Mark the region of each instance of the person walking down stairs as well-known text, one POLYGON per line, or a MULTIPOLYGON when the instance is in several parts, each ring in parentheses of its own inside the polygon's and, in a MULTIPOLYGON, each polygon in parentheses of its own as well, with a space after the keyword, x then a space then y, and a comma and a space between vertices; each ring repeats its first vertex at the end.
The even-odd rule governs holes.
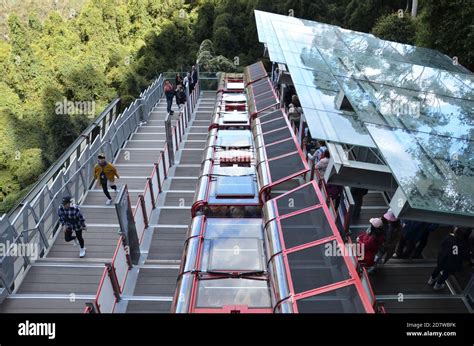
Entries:
POLYGON ((108 162, 107 162, 104 154, 98 154, 98 163, 95 165, 94 172, 95 179, 99 181, 103 189, 104 193, 107 198, 106 204, 109 205, 113 202, 110 194, 108 190, 108 184, 116 193, 117 187, 115 183, 115 178, 120 178, 117 170, 115 166, 108 162))
POLYGON ((463 264, 470 268, 472 266, 471 259, 471 255, 468 242, 469 237, 472 231, 470 228, 465 228, 455 227, 453 231, 442 240, 437 260, 437 265, 434 269, 430 278, 429 279, 428 284, 432 286, 435 291, 441 290, 445 287, 445 283, 449 276, 454 274, 463 268, 463 264))
POLYGON ((174 112, 172 109, 172 104, 176 93, 174 88, 170 81, 166 80, 165 82, 164 89, 165 94, 167 103, 167 114, 168 112, 171 116, 174 112))
POLYGON ((83 216, 78 207, 72 204, 70 195, 63 198, 62 203, 58 208, 57 212, 61 226, 64 231, 65 237, 66 242, 74 241, 74 246, 80 245, 80 251, 79 255, 82 259, 85 255, 86 251, 84 239, 82 233, 86 228, 85 220, 83 216), (74 231, 75 236, 71 235, 74 231))

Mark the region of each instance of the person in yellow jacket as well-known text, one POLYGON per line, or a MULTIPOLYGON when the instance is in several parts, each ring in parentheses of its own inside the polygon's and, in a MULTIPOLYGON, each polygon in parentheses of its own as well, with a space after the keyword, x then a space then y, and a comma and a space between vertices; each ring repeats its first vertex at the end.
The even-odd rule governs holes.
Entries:
POLYGON ((94 174, 95 178, 99 181, 107 198, 106 204, 109 205, 113 202, 108 189, 109 182, 111 188, 115 191, 117 191, 117 187, 115 184, 115 178, 119 178, 118 172, 115 166, 108 162, 107 162, 104 154, 98 154, 98 162, 95 166, 94 170, 94 174))

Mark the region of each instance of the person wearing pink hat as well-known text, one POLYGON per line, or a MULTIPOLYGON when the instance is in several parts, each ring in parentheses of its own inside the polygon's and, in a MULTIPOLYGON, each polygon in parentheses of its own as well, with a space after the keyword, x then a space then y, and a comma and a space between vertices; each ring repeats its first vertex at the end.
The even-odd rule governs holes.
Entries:
POLYGON ((392 257, 395 252, 399 239, 400 239, 402 226, 400 221, 394 214, 391 209, 388 209, 386 213, 382 216, 381 220, 384 225, 384 242, 376 255, 375 262, 378 263, 382 262, 384 265, 392 257))
POLYGON ((384 241, 384 226, 383 222, 381 218, 372 218, 368 221, 370 222, 370 226, 365 233, 357 237, 357 242, 363 246, 363 259, 359 262, 371 272, 375 265, 375 257, 377 253, 382 245, 384 241))

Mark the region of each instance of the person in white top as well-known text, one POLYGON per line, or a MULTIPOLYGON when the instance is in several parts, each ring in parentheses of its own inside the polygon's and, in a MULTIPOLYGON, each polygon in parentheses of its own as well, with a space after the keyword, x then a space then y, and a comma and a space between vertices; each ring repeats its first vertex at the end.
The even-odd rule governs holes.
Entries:
POLYGON ((189 72, 187 72, 185 78, 184 76, 183 83, 184 89, 185 91, 188 86, 189 86, 190 80, 191 77, 189 72))

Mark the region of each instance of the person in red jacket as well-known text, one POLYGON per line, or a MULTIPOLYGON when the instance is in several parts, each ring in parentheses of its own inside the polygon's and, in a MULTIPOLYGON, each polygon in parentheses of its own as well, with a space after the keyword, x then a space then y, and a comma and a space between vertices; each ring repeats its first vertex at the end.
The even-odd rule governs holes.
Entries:
POLYGON ((384 241, 384 232, 383 223, 380 218, 373 218, 369 220, 370 226, 365 233, 361 234, 357 239, 357 242, 362 245, 363 257, 359 262, 365 267, 368 268, 369 272, 373 270, 375 265, 375 261, 374 260, 377 253, 382 245, 384 241))

